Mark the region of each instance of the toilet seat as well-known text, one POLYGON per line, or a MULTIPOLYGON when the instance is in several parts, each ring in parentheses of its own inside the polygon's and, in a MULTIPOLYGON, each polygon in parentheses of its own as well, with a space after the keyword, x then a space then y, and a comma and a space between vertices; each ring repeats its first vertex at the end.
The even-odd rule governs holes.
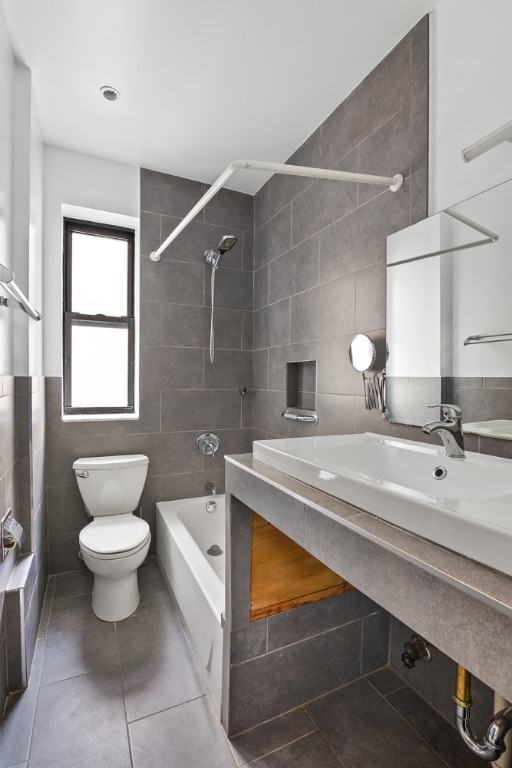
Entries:
POLYGON ((150 537, 150 530, 147 522, 131 514, 126 515, 106 516, 95 519, 81 530, 79 537, 80 545, 95 557, 110 559, 117 557, 127 556, 136 552, 146 544, 150 537))

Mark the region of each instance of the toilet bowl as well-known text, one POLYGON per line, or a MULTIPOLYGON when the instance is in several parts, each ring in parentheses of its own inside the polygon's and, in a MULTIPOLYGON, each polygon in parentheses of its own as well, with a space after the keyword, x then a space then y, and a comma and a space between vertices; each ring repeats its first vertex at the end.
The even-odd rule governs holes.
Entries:
POLYGON ((144 562, 149 550, 151 535, 148 523, 132 513, 139 501, 147 474, 148 457, 138 454, 118 456, 92 457, 75 460, 73 466, 78 485, 86 510, 93 520, 81 530, 79 537, 80 548, 84 563, 94 575, 92 607, 96 616, 105 621, 120 621, 132 614, 137 607, 140 599, 138 584, 137 568, 144 562))

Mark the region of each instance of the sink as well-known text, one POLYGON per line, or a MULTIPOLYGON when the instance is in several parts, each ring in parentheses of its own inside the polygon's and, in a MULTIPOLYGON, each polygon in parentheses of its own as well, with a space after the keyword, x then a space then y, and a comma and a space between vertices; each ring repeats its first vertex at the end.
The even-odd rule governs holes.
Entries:
POLYGON ((512 460, 468 452, 465 459, 447 458, 442 447, 438 448, 419 442, 366 433, 355 435, 343 435, 255 441, 253 451, 256 460, 389 522, 486 565, 512 576, 512 460))

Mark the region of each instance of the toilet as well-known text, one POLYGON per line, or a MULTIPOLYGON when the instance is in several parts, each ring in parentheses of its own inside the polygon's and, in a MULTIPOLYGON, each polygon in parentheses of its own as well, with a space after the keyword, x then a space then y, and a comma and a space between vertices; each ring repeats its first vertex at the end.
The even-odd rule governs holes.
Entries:
POLYGON ((136 610, 140 599, 138 584, 137 569, 144 561, 149 550, 151 535, 148 523, 132 513, 139 503, 147 474, 149 460, 147 456, 136 454, 130 455, 90 457, 78 459, 72 464, 86 511, 94 519, 81 530, 79 537, 80 548, 84 563, 94 575, 92 599, 92 609, 99 619, 112 622, 124 620, 136 610))

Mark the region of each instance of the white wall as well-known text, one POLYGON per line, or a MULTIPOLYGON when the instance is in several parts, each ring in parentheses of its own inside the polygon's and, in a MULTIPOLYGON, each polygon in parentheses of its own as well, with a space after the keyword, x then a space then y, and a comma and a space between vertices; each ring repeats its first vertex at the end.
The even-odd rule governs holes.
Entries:
POLYGON ((431 17, 430 214, 437 212, 512 177, 512 144, 507 142, 468 164, 461 159, 461 150, 512 119, 512 0, 443 0, 431 17))
POLYGON ((138 167, 117 163, 55 147, 47 146, 44 150, 44 305, 45 309, 44 330, 44 376, 62 376, 62 226, 63 206, 73 206, 138 218, 140 205, 140 175, 138 167))

